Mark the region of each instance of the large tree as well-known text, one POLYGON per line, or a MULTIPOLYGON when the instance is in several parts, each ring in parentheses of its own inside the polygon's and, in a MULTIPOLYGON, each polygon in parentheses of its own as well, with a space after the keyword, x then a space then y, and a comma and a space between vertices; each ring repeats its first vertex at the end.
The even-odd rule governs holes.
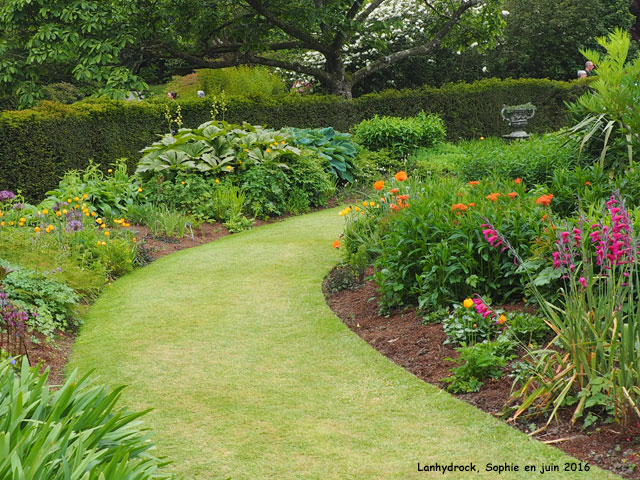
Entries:
POLYGON ((121 0, 3 0, 0 4, 0 96, 7 95, 16 96, 20 107, 29 106, 42 95, 41 86, 56 82, 69 81, 91 86, 96 94, 107 94, 113 97, 125 97, 130 90, 141 90, 147 86, 123 64, 120 57, 122 50, 134 44, 139 32, 133 22, 139 14, 139 7, 133 2, 121 0))
POLYGON ((407 10, 403 18, 396 15, 385 16, 378 14, 399 0, 224 0, 216 2, 205 0, 181 0, 166 3, 172 14, 163 20, 165 38, 155 46, 164 55, 178 57, 198 67, 218 68, 244 64, 263 64, 314 77, 323 83, 331 93, 351 98, 353 87, 371 75, 408 58, 429 53, 442 44, 462 49, 472 44, 490 45, 502 26, 501 0, 404 0, 407 10), (368 52, 363 62, 353 61, 352 53, 368 52), (406 36, 403 28, 419 25, 406 36), (304 54, 311 55, 306 61, 300 57, 304 54))

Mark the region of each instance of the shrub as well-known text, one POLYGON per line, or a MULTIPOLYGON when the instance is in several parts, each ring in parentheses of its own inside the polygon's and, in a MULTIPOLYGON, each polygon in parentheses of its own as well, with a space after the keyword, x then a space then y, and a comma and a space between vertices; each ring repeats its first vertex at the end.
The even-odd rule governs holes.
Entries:
POLYGON ((150 453, 154 445, 149 441, 150 433, 141 429, 139 419, 145 412, 137 413, 116 407, 123 387, 108 391, 105 387, 92 384, 87 376, 78 379, 77 372, 72 373, 63 385, 55 391, 48 385, 46 372, 40 375, 37 368, 30 368, 25 358, 18 373, 9 360, 0 360, 0 390, 2 398, 12 400, 0 402, 0 430, 3 440, 0 450, 0 478, 63 478, 71 480, 110 478, 126 480, 157 480, 174 478, 161 470, 167 464, 150 453))
POLYGON ((371 119, 363 121, 354 128, 354 133, 357 141, 367 148, 373 150, 388 149, 396 156, 403 157, 421 147, 430 147, 444 140, 446 135, 444 124, 439 116, 422 112, 415 117, 403 118, 385 116, 381 117, 376 115, 371 119))
POLYGON ((64 82, 57 83, 53 83, 41 88, 42 98, 45 100, 66 104, 70 104, 80 100, 87 95, 78 87, 72 84, 64 82))
MULTIPOLYGON (((262 97, 253 99, 229 97, 225 119, 238 123, 244 121, 254 124, 266 124, 274 128, 284 127, 313 128, 325 126, 329 117, 335 130, 346 131, 364 119, 376 115, 400 116, 415 115, 422 111, 440 114, 446 125, 449 139, 474 138, 509 133, 508 126, 499 116, 502 105, 532 102, 538 109, 528 128, 530 132, 555 131, 567 124, 564 102, 573 100, 589 87, 582 84, 529 79, 517 80, 499 80, 494 79, 468 84, 447 85, 439 89, 427 87, 413 90, 389 91, 363 96, 350 101, 330 96, 285 96, 280 98, 262 97)), ((158 102, 127 102, 101 99, 97 100, 83 100, 72 105, 46 103, 36 109, 0 113, 0 190, 7 189, 21 190, 30 202, 43 198, 45 192, 54 188, 64 173, 71 169, 84 169, 91 158, 105 171, 116 158, 127 158, 129 169, 134 168, 141 149, 155 141, 157 135, 166 132, 165 99, 158 102)), ((201 99, 179 101, 185 127, 195 127, 210 119, 211 102, 201 99)))
POLYGON ((289 128, 284 130, 292 135, 292 143, 297 146, 306 148, 313 151, 320 157, 327 160, 329 169, 336 177, 344 182, 354 182, 353 169, 353 160, 358 151, 358 145, 351 139, 351 135, 346 133, 337 132, 331 127, 327 127, 320 129, 303 129, 289 128))
POLYGON ((466 151, 467 155, 459 157, 457 169, 462 178, 469 181, 492 176, 500 178, 521 178, 529 184, 550 184, 555 169, 562 166, 570 168, 591 163, 591 159, 583 157, 579 158, 577 154, 577 144, 555 134, 549 134, 542 136, 535 136, 527 141, 506 143, 500 139, 493 138, 481 141, 464 142, 459 146, 466 151))
POLYGON ((288 90, 286 85, 282 78, 265 67, 259 66, 252 67, 248 66, 239 66, 221 69, 202 69, 196 71, 201 89, 208 95, 218 94, 223 92, 228 96, 236 96, 250 98, 285 96, 288 90))

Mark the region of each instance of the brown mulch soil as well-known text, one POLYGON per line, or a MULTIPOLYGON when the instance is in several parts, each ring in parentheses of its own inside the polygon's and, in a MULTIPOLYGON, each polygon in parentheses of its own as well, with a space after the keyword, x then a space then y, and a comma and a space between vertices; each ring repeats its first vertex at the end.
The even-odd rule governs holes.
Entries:
MULTIPOLYGON (((329 286, 331 279, 337 276, 341 277, 345 274, 337 267, 325 281, 324 290, 328 305, 347 326, 381 353, 419 378, 443 389, 449 385, 441 379, 451 376, 450 370, 455 364, 445 359, 459 357, 451 344, 443 345, 446 336, 441 324, 422 324, 422 318, 413 308, 394 312, 387 316, 380 315, 377 300, 379 296, 374 283, 368 279, 352 289, 331 292, 329 286)), ((570 424, 571 412, 567 411, 560 414, 558 422, 552 422, 547 429, 536 435, 536 439, 553 445, 572 456, 589 463, 614 472, 627 478, 640 479, 640 422, 623 430, 620 425, 599 423, 585 430, 570 424)), ((485 381, 481 390, 477 393, 459 394, 455 396, 491 414, 499 416, 511 395, 512 379, 506 375, 499 379, 485 381)), ((537 430, 546 423, 546 419, 528 419, 524 422, 510 423, 526 433, 531 433, 534 423, 537 430)))

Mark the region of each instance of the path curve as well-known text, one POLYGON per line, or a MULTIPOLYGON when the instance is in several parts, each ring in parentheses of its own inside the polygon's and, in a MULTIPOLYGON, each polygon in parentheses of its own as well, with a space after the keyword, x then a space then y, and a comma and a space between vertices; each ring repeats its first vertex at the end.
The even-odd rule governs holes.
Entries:
MULTIPOLYGON (((525 465, 554 464, 563 469, 569 458, 556 449, 542 445, 475 408, 422 381, 376 352, 342 323, 325 304, 320 281, 340 258, 331 246, 343 224, 335 209, 289 219, 221 239, 211 244, 170 255, 113 283, 92 307, 74 347, 69 369, 95 370, 103 381, 112 385, 128 384, 122 402, 136 409, 155 409, 144 418, 155 431, 159 453, 175 460, 172 469, 190 479, 395 479, 538 478, 522 471, 525 465), (418 465, 475 463, 480 474, 418 472, 418 465), (520 472, 499 475, 484 471, 487 463, 506 463, 520 466, 520 472)), ((550 473, 540 478, 602 479, 619 477, 593 469, 588 473, 550 473)))

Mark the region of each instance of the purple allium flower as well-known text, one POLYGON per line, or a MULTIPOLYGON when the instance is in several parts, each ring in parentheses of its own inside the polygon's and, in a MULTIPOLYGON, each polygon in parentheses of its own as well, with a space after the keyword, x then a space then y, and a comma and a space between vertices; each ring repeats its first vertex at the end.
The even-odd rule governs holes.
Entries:
POLYGON ((81 211, 77 210, 70 210, 66 215, 67 220, 73 221, 82 219, 83 215, 81 211))
POLYGON ((17 209, 23 209, 24 207, 25 206, 21 203, 17 203, 13 205, 13 209, 19 210, 17 209))
POLYGON ((52 210, 55 211, 63 210, 68 205, 64 202, 59 202, 54 206, 53 205, 52 210))
POLYGON ((0 191, 0 202, 8 200, 11 200, 15 198, 15 194, 14 193, 10 191, 4 190, 5 191, 0 191))
POLYGON ((82 222, 78 220, 70 220, 67 225, 66 227, 66 231, 69 232, 78 231, 82 231, 84 227, 83 226, 82 222))

